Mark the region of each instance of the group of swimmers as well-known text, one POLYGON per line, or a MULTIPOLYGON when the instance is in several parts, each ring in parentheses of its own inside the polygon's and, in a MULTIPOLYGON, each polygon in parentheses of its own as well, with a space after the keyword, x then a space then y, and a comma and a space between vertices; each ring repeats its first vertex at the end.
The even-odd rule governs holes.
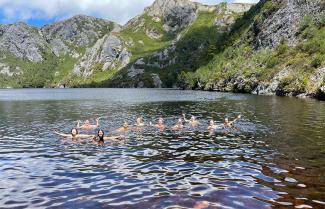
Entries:
MULTIPOLYGON (((65 138, 75 139, 92 139, 93 142, 99 145, 103 145, 105 140, 122 140, 126 138, 122 135, 114 136, 105 136, 105 132, 100 129, 100 124, 99 122, 100 118, 96 118, 96 124, 91 124, 89 120, 87 120, 80 126, 81 121, 77 121, 77 127, 71 130, 70 134, 59 133, 55 131, 55 133, 65 138), (99 129, 96 135, 79 134, 78 129, 88 130, 99 129)), ((130 127, 127 121, 124 121, 123 125, 119 128, 114 131, 120 133, 126 132, 134 130, 139 130, 144 127, 147 126, 156 128, 160 130, 164 130, 168 127, 164 124, 164 120, 161 116, 156 124, 149 122, 149 124, 145 124, 142 119, 142 117, 137 117, 136 122, 133 127, 130 127)), ((184 113, 178 120, 176 124, 170 128, 175 131, 185 129, 186 125, 191 128, 196 128, 200 123, 193 114, 189 120, 186 117, 184 113)), ((219 129, 232 128, 235 122, 241 119, 241 115, 239 115, 232 121, 227 118, 225 118, 223 123, 217 125, 214 120, 210 120, 208 128, 207 128, 210 132, 219 129)))

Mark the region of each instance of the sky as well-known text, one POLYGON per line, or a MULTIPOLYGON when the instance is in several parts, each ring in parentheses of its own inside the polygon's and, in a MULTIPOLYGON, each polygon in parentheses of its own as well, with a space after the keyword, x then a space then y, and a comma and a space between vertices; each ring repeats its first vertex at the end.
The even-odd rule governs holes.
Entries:
MULTIPOLYGON (((122 25, 135 16, 141 14, 144 8, 152 4, 154 0, 0 0, 0 24, 4 24, 15 23, 21 21, 36 26, 40 26, 64 19, 71 17, 78 14, 81 14, 103 18, 116 22, 122 25)), ((212 5, 222 2, 235 3, 257 3, 259 0, 196 0, 199 2, 212 5)))

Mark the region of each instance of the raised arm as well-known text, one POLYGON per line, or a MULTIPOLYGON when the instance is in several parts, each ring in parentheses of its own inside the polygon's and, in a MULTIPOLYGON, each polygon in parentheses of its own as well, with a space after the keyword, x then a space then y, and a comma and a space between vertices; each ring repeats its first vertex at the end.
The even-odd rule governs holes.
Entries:
POLYGON ((237 118, 235 118, 232 122, 231 120, 230 125, 233 125, 237 120, 241 119, 241 115, 238 115, 237 118))
POLYGON ((187 120, 185 114, 183 113, 182 115, 185 122, 189 122, 191 120, 187 120))
POLYGON ((57 132, 58 131, 54 131, 54 133, 58 135, 66 138, 71 137, 71 135, 57 132))
POLYGON ((95 136, 93 135, 79 134, 78 133, 77 138, 85 139, 90 138, 91 138, 91 139, 95 136))
POLYGON ((80 120, 78 120, 77 123, 77 127, 78 129, 81 128, 80 125, 80 120))
POLYGON ((106 140, 121 140, 125 139, 125 136, 113 136, 107 137, 107 136, 103 138, 106 140))
POLYGON ((98 128, 100 126, 99 121, 100 118, 96 118, 96 127, 98 128))

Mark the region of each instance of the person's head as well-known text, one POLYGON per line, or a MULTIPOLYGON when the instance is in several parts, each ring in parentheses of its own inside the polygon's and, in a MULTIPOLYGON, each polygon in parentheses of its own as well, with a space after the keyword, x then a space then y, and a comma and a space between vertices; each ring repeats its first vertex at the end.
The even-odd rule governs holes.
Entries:
POLYGON ((127 121, 124 121, 123 126, 124 128, 128 128, 128 124, 127 121))
POLYGON ((215 123, 214 120, 210 120, 210 126, 214 126, 215 123))
POLYGON ((71 135, 74 137, 78 135, 78 130, 76 128, 72 128, 74 129, 71 129, 71 135))
POLYGON ((99 137, 104 137, 104 131, 102 130, 98 130, 97 135, 99 137))
POLYGON ((83 123, 86 125, 90 125, 90 121, 88 120, 87 120, 83 123))
POLYGON ((104 141, 104 136, 105 134, 103 130, 98 130, 97 135, 97 136, 99 140, 100 141, 104 141))
POLYGON ((229 119, 227 118, 225 118, 224 122, 227 123, 229 123, 229 119))
POLYGON ((197 120, 196 119, 195 116, 192 115, 190 120, 193 121, 197 120))
POLYGON ((164 121, 162 117, 161 116, 158 120, 158 124, 162 125, 164 121))
POLYGON ((137 124, 140 124, 142 122, 142 118, 138 116, 136 119, 137 124))

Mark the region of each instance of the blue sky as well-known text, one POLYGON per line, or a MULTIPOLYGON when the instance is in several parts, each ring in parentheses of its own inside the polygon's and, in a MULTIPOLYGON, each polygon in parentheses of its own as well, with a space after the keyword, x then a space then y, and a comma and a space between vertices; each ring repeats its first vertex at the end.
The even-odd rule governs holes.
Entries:
MULTIPOLYGON (((60 20, 65 19, 78 14, 83 14, 103 18, 114 21, 120 24, 125 24, 128 20, 142 12, 144 8, 150 5, 155 0, 0 0, 0 23, 3 24, 14 23, 20 21, 26 22, 32 25, 39 26, 60 20)), ((207 4, 217 4, 221 2, 228 2, 255 3, 259 0, 228 0, 224 1, 220 0, 196 0, 196 1, 207 4)))

